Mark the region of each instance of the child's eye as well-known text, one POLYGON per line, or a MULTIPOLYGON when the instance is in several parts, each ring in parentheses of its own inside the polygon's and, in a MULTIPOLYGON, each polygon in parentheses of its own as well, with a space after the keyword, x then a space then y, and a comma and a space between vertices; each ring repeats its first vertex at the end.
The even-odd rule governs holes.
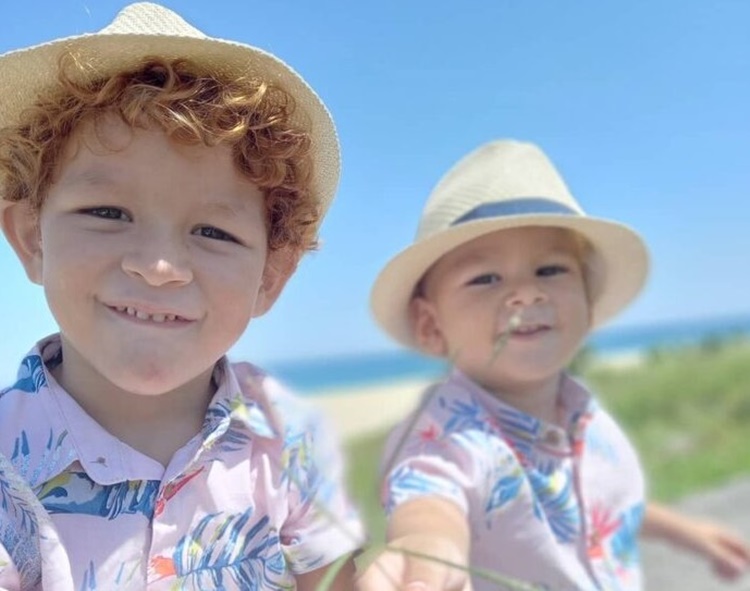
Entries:
POLYGON ((540 277, 549 277, 561 274, 565 274, 569 272, 568 266, 560 265, 556 264, 554 265, 546 265, 538 268, 536 274, 540 277))
POLYGON ((232 235, 220 229, 213 226, 201 226, 196 228, 193 232, 196 235, 215 240, 226 241, 238 243, 239 241, 232 235))
POLYGON ((486 273, 477 276, 469 281, 466 285, 490 285, 501 281, 501 277, 495 273, 486 273))
POLYGON ((83 213, 95 217, 110 220, 132 221, 132 218, 121 208, 110 206, 103 206, 99 207, 88 208, 80 211, 83 213))

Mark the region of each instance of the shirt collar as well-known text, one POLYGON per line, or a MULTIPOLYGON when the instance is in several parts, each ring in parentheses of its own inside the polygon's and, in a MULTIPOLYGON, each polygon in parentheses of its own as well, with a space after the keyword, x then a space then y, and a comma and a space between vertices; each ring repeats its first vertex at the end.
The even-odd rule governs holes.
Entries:
POLYGON ((213 374, 214 383, 218 384, 217 390, 208 408, 202 431, 205 445, 222 435, 229 427, 230 423, 237 423, 243 426, 254 435, 265 438, 275 438, 281 434, 280 423, 266 394, 266 382, 268 377, 264 372, 248 363, 231 364, 224 358, 217 363, 213 374))
MULTIPOLYGON (((59 333, 40 341, 22 360, 14 385, 1 391, 5 402, 10 403, 14 418, 13 428, 0 437, 6 450, 13 450, 12 461, 33 488, 55 478, 77 461, 92 480, 104 485, 128 480, 145 479, 161 479, 165 474, 162 466, 137 452, 111 435, 89 416, 57 382, 51 372, 62 361, 62 348, 59 333)), ((232 365, 223 357, 216 365, 213 376, 218 388, 208 407, 199 441, 195 442, 196 456, 209 448, 230 429, 263 438, 275 438, 282 430, 265 393, 266 374, 249 364, 232 365)))
POLYGON ((586 424, 596 408, 595 401, 586 387, 566 373, 562 374, 557 396, 565 418, 565 428, 560 427, 528 414, 504 402, 471 379, 458 369, 454 367, 448 379, 459 387, 468 391, 471 395, 489 415, 494 423, 504 435, 512 439, 534 443, 538 442, 550 447, 562 448, 583 438, 586 424))

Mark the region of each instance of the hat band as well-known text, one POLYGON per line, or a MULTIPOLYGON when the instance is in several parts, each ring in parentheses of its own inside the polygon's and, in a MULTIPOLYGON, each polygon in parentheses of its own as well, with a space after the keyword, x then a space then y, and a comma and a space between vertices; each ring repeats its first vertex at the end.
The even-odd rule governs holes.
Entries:
POLYGON ((523 198, 486 203, 478 206, 461 216, 450 225, 454 226, 467 222, 487 218, 529 214, 549 214, 572 215, 581 215, 578 211, 568 206, 546 198, 523 198))

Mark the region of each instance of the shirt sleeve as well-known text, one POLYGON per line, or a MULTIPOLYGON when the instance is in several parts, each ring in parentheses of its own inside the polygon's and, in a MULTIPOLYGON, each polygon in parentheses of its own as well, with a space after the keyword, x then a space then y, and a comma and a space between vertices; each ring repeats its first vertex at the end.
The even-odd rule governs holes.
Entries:
POLYGON ((325 566, 361 547, 364 540, 363 527, 358 514, 348 496, 344 482, 344 462, 338 440, 332 427, 322 416, 310 410, 302 432, 287 432, 286 442, 289 461, 289 516, 280 533, 284 551, 293 573, 302 574, 325 566))
POLYGON ((74 587, 67 555, 49 516, 29 485, 15 469, 10 461, 0 452, 0 591, 35 591, 39 589, 46 591, 73 591, 74 587))
POLYGON ((479 420, 462 420, 452 407, 458 403, 438 386, 426 393, 420 406, 411 417, 398 426, 389 436, 383 457, 383 487, 381 493, 381 500, 388 515, 400 504, 424 496, 437 496, 454 503, 465 513, 469 512, 470 499, 478 493, 478 488, 484 480, 481 475, 484 469, 482 459, 486 451, 482 442, 484 428, 479 420))
POLYGON ((4 455, 0 454, 0 590, 34 589, 40 584, 42 563, 39 546, 38 502, 31 489, 4 455))

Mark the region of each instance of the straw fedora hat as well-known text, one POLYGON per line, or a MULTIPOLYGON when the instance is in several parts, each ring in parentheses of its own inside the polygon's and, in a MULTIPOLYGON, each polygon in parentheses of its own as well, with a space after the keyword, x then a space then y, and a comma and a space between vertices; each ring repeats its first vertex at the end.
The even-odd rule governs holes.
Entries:
POLYGON ((371 294, 371 309, 378 324, 395 340, 410 347, 416 347, 409 312, 409 304, 418 283, 427 271, 446 253, 475 238, 497 230, 531 226, 548 226, 574 230, 586 238, 593 247, 592 260, 588 262, 587 284, 592 300, 592 327, 600 326, 634 299, 645 283, 649 265, 647 249, 638 234, 623 224, 587 216, 570 192, 553 165, 539 148, 532 144, 508 140, 499 140, 483 145, 460 160, 435 186, 423 210, 415 241, 387 263, 376 279, 371 294))
POLYGON ((0 93, 0 127, 16 124, 24 108, 32 104, 40 92, 56 82, 60 58, 67 55, 83 66, 71 73, 86 81, 97 79, 136 67, 144 57, 159 56, 168 59, 185 58, 219 79, 234 79, 245 76, 258 76, 281 88, 294 98, 296 109, 291 122, 311 134, 313 166, 312 190, 325 212, 334 196, 340 173, 339 143, 333 121, 323 102, 299 74, 277 57, 260 49, 245 44, 210 37, 189 24, 174 12, 157 4, 142 2, 126 6, 109 25, 97 32, 60 39, 28 48, 12 51, 0 56, 0 79, 3 83, 0 93))

